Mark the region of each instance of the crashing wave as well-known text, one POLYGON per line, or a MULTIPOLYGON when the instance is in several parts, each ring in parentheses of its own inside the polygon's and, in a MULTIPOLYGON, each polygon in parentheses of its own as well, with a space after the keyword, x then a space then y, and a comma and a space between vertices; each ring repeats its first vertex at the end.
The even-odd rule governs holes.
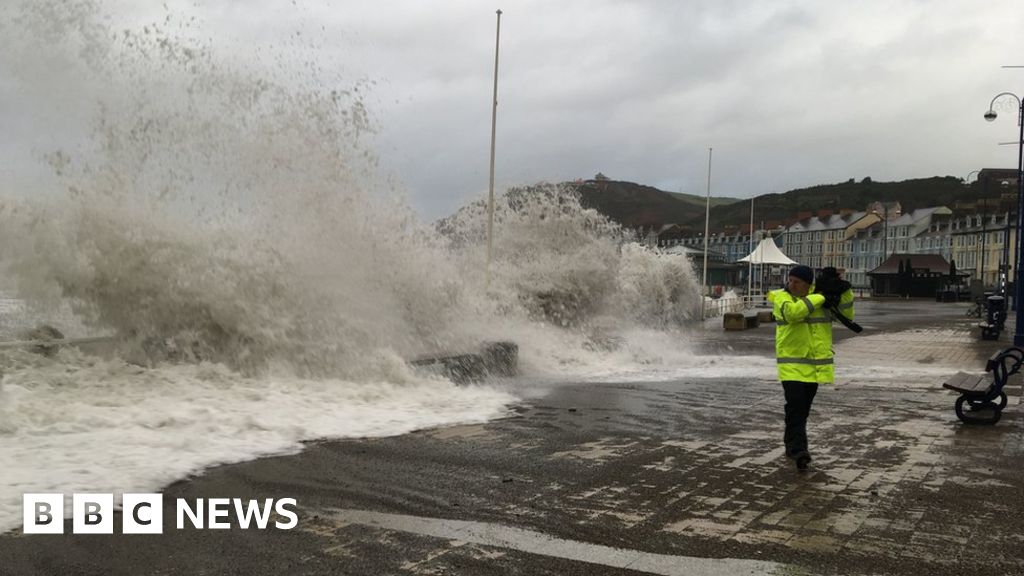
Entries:
POLYGON ((500 194, 494 216, 493 257, 487 279, 485 203, 475 201, 435 227, 422 222, 378 173, 372 147, 373 121, 361 95, 366 83, 331 77, 318 65, 299 75, 284 56, 274 66, 222 53, 199 33, 198 24, 169 12, 165 20, 139 29, 115 30, 95 2, 46 0, 5 6, 0 31, 9 49, 0 54, 15 91, 41 96, 19 100, 19 114, 38 125, 66 110, 77 132, 60 141, 39 141, 51 178, 36 181, 39 190, 9 189, 0 203, 0 261, 15 281, 18 297, 41 309, 68 305, 91 330, 114 333, 122 355, 142 363, 216 361, 250 372, 285 369, 302 374, 374 379, 394 372, 394 364, 425 353, 462 348, 513 335, 558 341, 557 330, 607 334, 635 327, 666 328, 686 323, 699 291, 686 260, 631 244, 622 229, 594 210, 583 208, 572 185, 535 185, 500 194), (50 90, 39 70, 60 70, 61 90, 50 90))

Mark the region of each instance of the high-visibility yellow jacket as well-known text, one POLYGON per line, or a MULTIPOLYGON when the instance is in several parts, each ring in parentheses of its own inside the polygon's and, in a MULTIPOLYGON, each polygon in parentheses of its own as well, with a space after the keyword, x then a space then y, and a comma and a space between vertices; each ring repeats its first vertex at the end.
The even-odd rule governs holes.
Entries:
MULTIPOLYGON (((834 382, 832 339, 832 313, 824 308, 825 297, 816 293, 812 292, 801 298, 794 296, 784 289, 771 291, 768 296, 773 305, 773 314, 776 320, 776 353, 778 378, 783 381, 795 381, 824 384, 834 382)), ((847 290, 841 297, 838 309, 843 315, 853 321, 854 316, 852 291, 847 290)))

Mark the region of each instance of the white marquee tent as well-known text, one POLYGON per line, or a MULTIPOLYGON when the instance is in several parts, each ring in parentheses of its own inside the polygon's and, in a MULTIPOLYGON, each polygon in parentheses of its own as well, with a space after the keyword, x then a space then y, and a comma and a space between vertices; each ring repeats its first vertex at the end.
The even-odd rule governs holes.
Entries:
POLYGON ((763 239, 753 251, 745 257, 740 259, 741 262, 746 262, 750 265, 748 273, 748 294, 752 295, 755 293, 753 282, 753 265, 758 265, 762 266, 760 275, 759 288, 756 292, 763 292, 765 282, 763 265, 774 266, 790 266, 798 263, 784 254, 777 246, 772 238, 768 237, 763 239))
POLYGON ((796 265, 797 263, 784 254, 777 246, 772 238, 768 237, 763 239, 753 251, 745 257, 738 261, 754 264, 785 265, 796 265))

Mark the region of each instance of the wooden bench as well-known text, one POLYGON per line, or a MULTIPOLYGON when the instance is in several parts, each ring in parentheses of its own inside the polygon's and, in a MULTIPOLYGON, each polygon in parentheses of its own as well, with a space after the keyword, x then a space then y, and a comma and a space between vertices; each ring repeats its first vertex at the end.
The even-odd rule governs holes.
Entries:
POLYGON ((1001 411, 1007 406, 1007 397, 1003 389, 1009 378, 1020 370, 1024 356, 1024 350, 1016 347, 1011 347, 993 354, 988 360, 983 374, 974 374, 959 372, 950 377, 942 387, 961 393, 955 402, 954 409, 957 417, 966 424, 995 424, 1001 418, 1001 411), (989 412, 987 416, 980 413, 989 412))

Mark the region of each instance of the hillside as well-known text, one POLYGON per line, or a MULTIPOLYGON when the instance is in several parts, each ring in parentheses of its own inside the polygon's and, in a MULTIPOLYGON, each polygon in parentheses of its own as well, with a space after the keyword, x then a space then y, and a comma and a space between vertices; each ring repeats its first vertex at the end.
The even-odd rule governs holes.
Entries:
MULTIPOLYGON (((946 206, 956 211, 973 211, 975 204, 985 197, 988 210, 1012 210, 1016 202, 1015 183, 1008 187, 994 185, 994 181, 1013 176, 1017 170, 995 170, 987 188, 976 180, 966 187, 961 179, 949 176, 912 179, 896 182, 876 182, 867 177, 859 182, 852 180, 836 184, 824 184, 780 193, 757 196, 754 200, 755 226, 793 223, 801 212, 815 214, 820 210, 839 211, 843 209, 864 210, 871 202, 899 202, 904 212, 931 206, 946 206)), ((658 228, 666 224, 676 224, 691 233, 703 232, 706 200, 696 195, 668 192, 637 183, 604 179, 561 184, 578 189, 583 206, 597 210, 627 228, 658 228)), ((750 199, 711 197, 710 226, 712 230, 745 229, 750 223, 750 199)), ((484 209, 475 204, 462 208, 459 213, 438 222, 439 229, 449 229, 461 210, 484 209)), ((509 190, 511 196, 533 193, 538 188, 529 186, 509 190)))
MULTIPOLYGON (((982 198, 997 199, 1004 190, 992 185, 984 191, 977 181, 966 187, 960 178, 946 176, 906 180, 897 182, 877 182, 868 178, 836 184, 825 184, 780 193, 757 196, 754 200, 754 217, 757 222, 792 222, 800 212, 847 209, 862 210, 873 201, 899 202, 904 212, 926 207, 942 205, 955 209, 961 204, 971 204, 982 198)), ((657 227, 671 222, 693 230, 702 230, 704 223, 704 199, 699 196, 665 192, 652 187, 628 182, 604 180, 588 180, 580 186, 583 203, 598 210, 627 227, 657 227)), ((728 227, 746 227, 750 222, 750 200, 713 197, 710 215, 710 228, 718 230, 728 227)), ((990 200, 990 207, 997 202, 990 200)))
MULTIPOLYGON (((948 176, 890 182, 876 182, 866 178, 860 182, 850 181, 839 184, 829 184, 794 190, 781 194, 769 194, 756 197, 754 201, 755 219, 759 221, 789 221, 799 212, 815 212, 826 209, 837 211, 843 208, 862 210, 872 201, 899 202, 904 212, 931 206, 944 205, 951 207, 956 203, 977 198, 980 191, 965 186, 960 179, 948 176)), ((727 225, 742 225, 749 222, 750 206, 748 202, 711 209, 711 227, 718 228, 727 225)), ((998 197, 998 191, 994 191, 993 197, 998 197)))
MULTIPOLYGON (((706 203, 707 197, 679 192, 666 192, 670 195, 689 204, 695 204, 704 209, 706 203)), ((726 205, 742 201, 738 198, 724 197, 719 197, 711 196, 709 203, 712 208, 723 205, 726 205)))
MULTIPOLYGON (((694 195, 666 192, 653 187, 630 182, 607 180, 588 180, 579 185, 581 200, 584 206, 596 209, 626 227, 655 227, 668 223, 683 224, 698 220, 703 223, 705 211, 705 199, 694 195)), ((712 198, 712 204, 724 207, 738 200, 729 198, 712 198)))

